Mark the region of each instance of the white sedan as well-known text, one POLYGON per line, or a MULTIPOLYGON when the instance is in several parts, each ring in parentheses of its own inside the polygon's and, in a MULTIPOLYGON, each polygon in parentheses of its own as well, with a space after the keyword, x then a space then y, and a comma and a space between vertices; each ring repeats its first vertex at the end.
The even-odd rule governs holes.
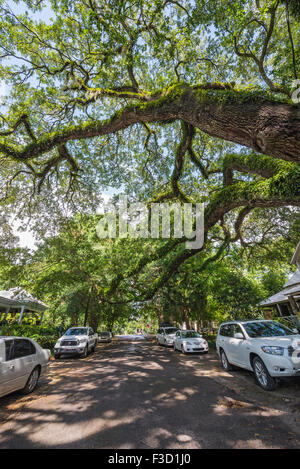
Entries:
POLYGON ((34 340, 23 337, 16 337, 0 336, 0 397, 20 389, 23 394, 27 394, 33 391, 36 387, 40 376, 45 373, 48 367, 50 358, 50 350, 42 349, 34 340))
POLYGON ((183 353, 188 353, 197 352, 208 353, 208 344, 206 340, 202 338, 203 337, 193 330, 182 330, 176 332, 175 336, 174 345, 174 351, 179 350, 183 353))

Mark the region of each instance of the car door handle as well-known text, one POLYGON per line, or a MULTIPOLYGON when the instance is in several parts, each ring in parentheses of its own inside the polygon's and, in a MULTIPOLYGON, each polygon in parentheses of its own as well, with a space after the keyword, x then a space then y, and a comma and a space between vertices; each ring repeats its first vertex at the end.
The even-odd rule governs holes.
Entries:
POLYGON ((14 365, 10 365, 9 369, 12 370, 14 370, 15 366, 14 365))

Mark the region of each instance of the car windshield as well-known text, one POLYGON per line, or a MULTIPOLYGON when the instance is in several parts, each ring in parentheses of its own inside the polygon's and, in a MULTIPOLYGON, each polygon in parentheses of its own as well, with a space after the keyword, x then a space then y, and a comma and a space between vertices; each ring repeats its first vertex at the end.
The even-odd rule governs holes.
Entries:
POLYGON ((165 329, 165 333, 168 334, 172 334, 176 333, 178 329, 176 328, 167 328, 169 329, 165 329))
POLYGON ((108 337, 110 335, 109 332, 101 332, 100 335, 102 337, 108 337))
POLYGON ((243 326, 250 338, 267 337, 276 337, 289 336, 295 334, 294 332, 282 324, 274 321, 266 322, 258 322, 244 323, 243 326))
POLYGON ((182 338, 199 338, 200 336, 197 332, 193 331, 184 331, 180 334, 182 334, 182 338))
POLYGON ((69 336, 76 335, 87 335, 87 329, 85 328, 71 328, 73 329, 68 329, 65 334, 65 335, 69 336))

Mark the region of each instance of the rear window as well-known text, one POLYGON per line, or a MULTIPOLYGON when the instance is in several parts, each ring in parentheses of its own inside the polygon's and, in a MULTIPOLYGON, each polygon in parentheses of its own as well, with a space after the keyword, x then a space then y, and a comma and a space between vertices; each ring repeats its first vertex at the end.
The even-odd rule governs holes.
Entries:
POLYGON ((14 339, 13 353, 12 358, 14 359, 23 357, 37 353, 36 352, 35 347, 31 341, 24 339, 14 339))

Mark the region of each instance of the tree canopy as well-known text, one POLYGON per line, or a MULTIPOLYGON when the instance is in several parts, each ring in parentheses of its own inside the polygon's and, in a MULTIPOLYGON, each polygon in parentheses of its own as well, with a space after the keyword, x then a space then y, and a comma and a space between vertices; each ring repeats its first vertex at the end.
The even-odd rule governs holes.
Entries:
POLYGON ((151 284, 140 297, 147 301, 195 254, 203 269, 224 254, 232 242, 245 246, 247 235, 252 241, 264 236, 265 218, 273 217, 273 226, 289 213, 296 217, 300 203, 300 106, 293 97, 294 81, 300 78, 299 63, 300 9, 298 0, 153 0, 75 0, 9 1, 0 0, 0 75, 6 86, 6 96, 1 108, 0 150, 3 217, 9 212, 33 217, 37 229, 44 233, 56 230, 59 222, 78 212, 93 213, 99 200, 99 192, 110 186, 129 194, 134 200, 155 201, 205 202, 205 244, 197 250, 185 250, 184 239, 171 239, 153 247, 127 271, 113 271, 114 283, 106 288, 115 288, 129 274, 143 273, 146 265, 157 262, 151 273, 151 284), (249 235, 251 220, 257 232, 249 235))

